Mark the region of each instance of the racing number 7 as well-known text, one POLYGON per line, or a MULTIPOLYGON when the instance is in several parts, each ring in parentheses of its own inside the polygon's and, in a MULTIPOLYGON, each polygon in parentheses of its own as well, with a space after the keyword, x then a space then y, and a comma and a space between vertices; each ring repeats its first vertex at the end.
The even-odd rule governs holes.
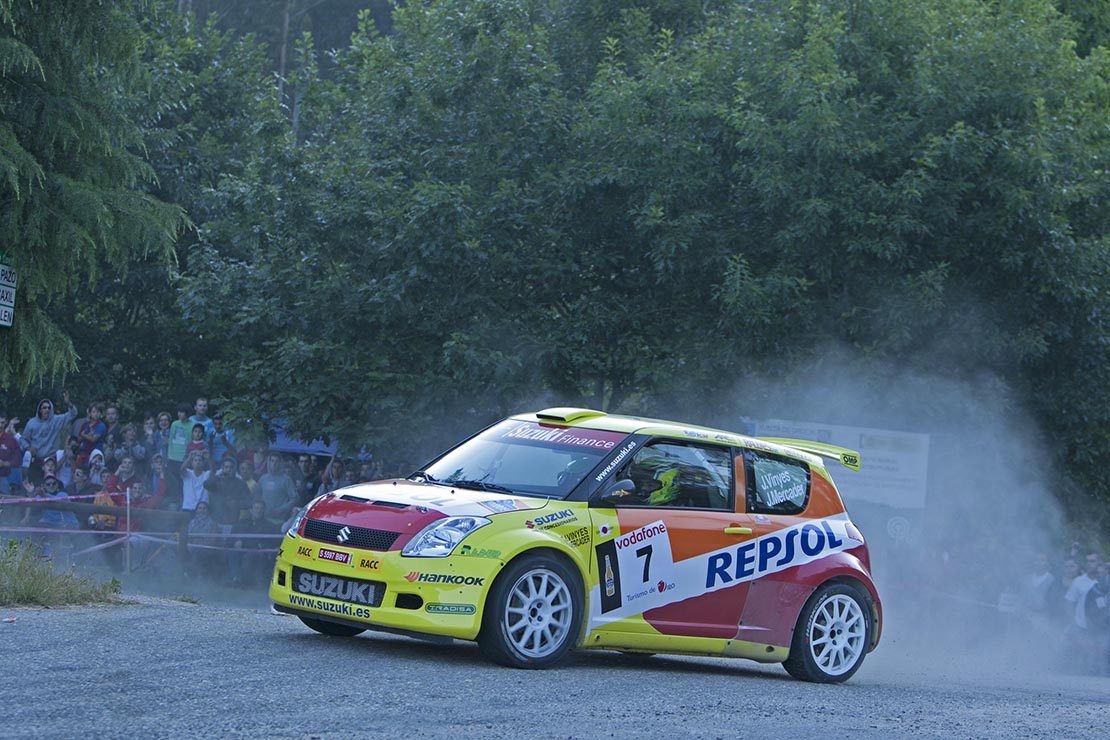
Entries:
POLYGON ((649 544, 636 551, 636 557, 645 559, 643 569, 643 574, 642 579, 644 583, 647 583, 649 579, 649 571, 652 552, 652 545, 649 544))

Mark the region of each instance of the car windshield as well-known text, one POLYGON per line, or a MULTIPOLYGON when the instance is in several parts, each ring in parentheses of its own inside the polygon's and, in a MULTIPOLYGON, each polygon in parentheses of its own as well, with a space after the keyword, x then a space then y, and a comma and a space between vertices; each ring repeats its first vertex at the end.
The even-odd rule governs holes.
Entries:
POLYGON ((514 420, 505 420, 469 440, 432 463, 413 476, 429 482, 481 490, 556 498, 565 498, 596 465, 626 437, 624 433, 585 429, 514 420))

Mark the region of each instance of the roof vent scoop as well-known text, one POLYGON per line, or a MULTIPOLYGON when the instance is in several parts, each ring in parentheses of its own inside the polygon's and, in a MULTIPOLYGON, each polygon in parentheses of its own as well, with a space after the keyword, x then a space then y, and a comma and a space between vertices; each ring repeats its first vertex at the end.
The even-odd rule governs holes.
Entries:
POLYGON ((590 409, 567 407, 556 407, 543 410, 536 413, 537 418, 546 421, 555 421, 569 423, 595 417, 606 416, 605 412, 590 409))

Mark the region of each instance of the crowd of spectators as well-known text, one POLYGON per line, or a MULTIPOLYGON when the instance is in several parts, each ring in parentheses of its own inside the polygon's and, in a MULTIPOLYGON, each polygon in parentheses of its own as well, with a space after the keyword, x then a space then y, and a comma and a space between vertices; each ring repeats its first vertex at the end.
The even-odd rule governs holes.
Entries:
MULTIPOLYGON (((61 412, 46 398, 20 432, 20 419, 0 410, 0 524, 37 530, 64 529, 99 532, 106 541, 123 533, 167 533, 166 520, 148 512, 175 511, 188 513, 189 559, 182 565, 187 573, 235 583, 253 582, 266 577, 277 540, 295 514, 314 497, 343 486, 385 477, 378 460, 347 466, 339 458, 303 453, 293 455, 269 448, 265 442, 242 444, 218 410, 210 414, 207 398, 197 398, 194 405, 145 415, 141 421, 123 421, 117 404, 91 403, 82 417, 66 392, 61 412), (16 500, 29 498, 74 498, 95 504, 129 508, 129 514, 99 513, 79 517, 72 511, 29 506, 16 500)), ((147 566, 157 553, 168 550, 139 542, 132 567, 147 566)), ((102 550, 112 567, 121 567, 119 548, 102 550)))
POLYGON ((951 639, 969 640, 965 647, 999 645, 1018 651, 1033 664, 1081 674, 1110 676, 1110 565, 1098 549, 1075 542, 1061 552, 1051 548, 1024 551, 1003 547, 998 550, 975 550, 966 543, 940 548, 940 567, 931 567, 925 562, 905 583, 924 587, 930 598, 905 596, 921 608, 913 617, 933 623, 951 639), (953 623, 961 627, 958 633, 950 632, 953 623))
POLYGON ((1047 553, 1037 553, 1020 583, 1017 593, 1016 613, 1029 622, 1030 634, 1041 640, 1062 640, 1063 667, 1084 673, 1110 677, 1110 565, 1097 550, 1086 550, 1074 542, 1063 558, 1058 569, 1054 567, 1047 553))

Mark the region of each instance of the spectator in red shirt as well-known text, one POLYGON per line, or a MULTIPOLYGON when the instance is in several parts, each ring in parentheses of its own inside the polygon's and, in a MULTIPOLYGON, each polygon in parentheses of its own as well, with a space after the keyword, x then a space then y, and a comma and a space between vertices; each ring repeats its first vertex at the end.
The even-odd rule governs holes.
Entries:
MULTIPOLYGON (((121 460, 115 473, 108 476, 106 483, 107 488, 110 494, 118 494, 123 492, 137 480, 134 458, 129 455, 125 455, 121 460)), ((117 501, 120 505, 124 504, 121 496, 117 501)))
POLYGON ((15 427, 19 424, 19 418, 10 418, 5 410, 0 410, 0 494, 11 494, 10 479, 12 469, 20 471, 22 463, 22 452, 19 443, 14 434, 15 427))

